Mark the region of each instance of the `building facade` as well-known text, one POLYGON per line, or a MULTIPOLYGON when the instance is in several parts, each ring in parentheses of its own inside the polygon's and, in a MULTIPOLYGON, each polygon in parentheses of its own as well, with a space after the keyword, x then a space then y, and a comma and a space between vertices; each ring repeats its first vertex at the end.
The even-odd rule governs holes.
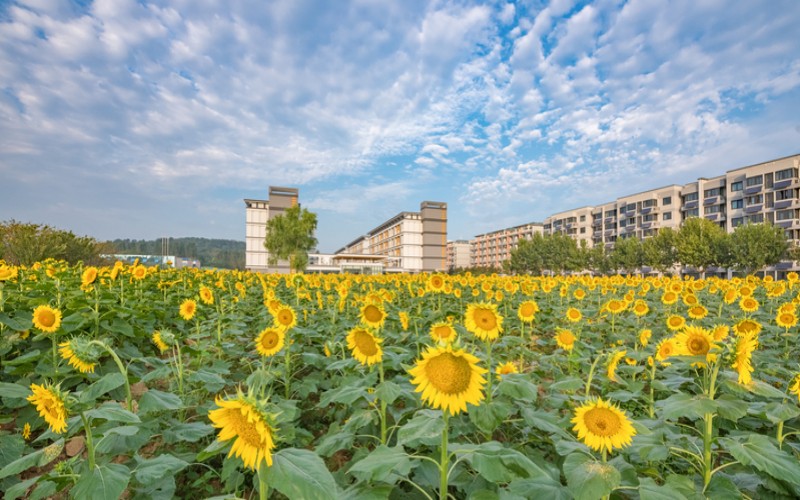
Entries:
POLYGON ((289 269, 288 261, 279 261, 276 265, 270 266, 268 262, 269 255, 264 245, 266 234, 266 225, 268 220, 284 213, 286 209, 298 204, 299 189, 293 188, 270 186, 268 193, 269 197, 265 200, 245 199, 246 215, 246 243, 245 266, 247 270, 258 272, 276 272, 287 273, 289 269))
POLYGON ((466 240, 447 241, 447 247, 446 270, 451 271, 470 267, 470 242, 466 240))
POLYGON ((445 203, 429 201, 425 201, 421 203, 419 212, 403 212, 393 217, 336 251, 334 254, 369 255, 386 257, 384 270, 388 272, 431 272, 446 270, 447 207, 445 203))
POLYGON ((511 251, 515 249, 522 238, 531 239, 535 233, 543 233, 543 224, 539 222, 532 222, 517 226, 479 235, 470 241, 470 267, 484 267, 501 268, 504 261, 510 259, 511 251))

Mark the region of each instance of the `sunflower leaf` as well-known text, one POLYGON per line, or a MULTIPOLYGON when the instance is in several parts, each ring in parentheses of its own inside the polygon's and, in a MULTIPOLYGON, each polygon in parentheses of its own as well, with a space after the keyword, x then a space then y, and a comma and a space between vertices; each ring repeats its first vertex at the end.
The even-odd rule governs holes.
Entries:
POLYGON ((17 384, 12 383, 0 382, 0 397, 7 398, 24 399, 31 395, 31 391, 28 387, 17 384))
POLYGON ((411 470, 413 465, 409 457, 402 447, 388 447, 382 444, 365 457, 356 463, 350 468, 349 472, 368 481, 373 481, 393 483, 397 481, 397 476, 407 476, 411 470))
POLYGON ((734 458, 743 464, 752 466, 758 470, 775 478, 796 485, 800 485, 800 462, 794 457, 774 445, 768 436, 752 434, 743 442, 730 438, 721 438, 720 443, 734 458))
POLYGON ((413 447, 421 444, 428 445, 433 445, 441 441, 441 434, 444 427, 444 423, 440 411, 426 410, 420 410, 405 424, 398 430, 397 439, 398 444, 413 447))
POLYGON ((122 464, 108 464, 97 466, 93 469, 82 474, 70 492, 72 497, 75 498, 90 500, 113 500, 118 499, 127 486, 130 480, 131 474, 130 470, 122 464))
POLYGON ((337 484, 320 457, 311 451, 293 448, 287 448, 273 454, 273 464, 266 469, 267 483, 272 487, 289 498, 312 498, 321 500, 338 498, 338 489, 337 484))
POLYGON ((491 482, 506 483, 519 479, 532 479, 542 477, 550 477, 547 473, 523 454, 513 449, 504 447, 501 443, 494 441, 489 441, 476 446, 453 446, 453 452, 459 455, 463 455, 465 459, 482 477, 491 482))
POLYGON ((593 458, 582 453, 573 453, 566 458, 563 467, 564 473, 567 479, 567 486, 577 500, 595 500, 610 494, 621 483, 621 474, 613 465, 598 461, 593 458))

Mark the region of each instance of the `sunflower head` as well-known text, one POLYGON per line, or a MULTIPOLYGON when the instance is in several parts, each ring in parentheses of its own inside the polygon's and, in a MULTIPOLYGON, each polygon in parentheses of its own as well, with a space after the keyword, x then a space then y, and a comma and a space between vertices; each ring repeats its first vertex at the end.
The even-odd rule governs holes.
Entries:
POLYGON ((798 397, 798 401, 800 402, 800 374, 797 374, 794 378, 792 382, 790 384, 789 391, 794 394, 798 397))
POLYGON ((95 282, 97 278, 98 274, 98 268, 91 266, 85 268, 82 274, 81 286, 87 287, 95 282))
POLYGON ((601 399, 589 401, 576 409, 575 414, 571 422, 575 424, 573 430, 578 434, 578 438, 593 450, 611 452, 615 449, 619 449, 629 445, 636 434, 635 429, 625 413, 616 406, 601 399))
POLYGON ((678 299, 678 296, 676 292, 670 290, 663 293, 661 300, 662 304, 667 305, 672 305, 676 303, 678 299))
POLYGON ((732 368, 737 371, 738 376, 737 380, 739 384, 746 385, 750 384, 752 380, 752 373, 754 369, 752 365, 752 353, 758 348, 758 340, 757 336, 751 332, 741 336, 737 337, 734 352, 734 360, 732 364, 732 368))
POLYGON ((208 305, 212 305, 214 302, 214 296, 212 291, 208 286, 203 286, 200 288, 199 295, 200 299, 204 304, 208 305))
POLYGON ((143 280, 147 275, 147 268, 143 265, 133 265, 131 272, 132 278, 136 280, 143 280))
POLYGON ((383 352, 381 347, 382 339, 378 338, 367 329, 362 327, 354 327, 348 334, 346 339, 353 356, 363 365, 370 366, 381 361, 383 352))
POLYGON ((626 307, 626 302, 618 299, 612 299, 606 304, 605 309, 612 314, 618 314, 624 311, 626 307))
POLYGON ((633 309, 634 314, 638 317, 641 317, 645 315, 649 312, 649 307, 647 303, 643 300, 639 299, 634 302, 633 309))
POLYGON ((38 413, 43 417, 50 428, 54 433, 61 434, 67 430, 67 410, 65 404, 66 394, 61 391, 59 386, 47 384, 42 385, 32 384, 30 387, 32 394, 26 399, 35 406, 38 413))
POLYGON ((797 317, 794 311, 788 311, 784 312, 779 312, 776 317, 776 322, 779 326, 788 330, 796 325, 798 321, 797 317))
POLYGON ((422 399, 435 409, 441 409, 453 415, 467 410, 467 403, 474 405, 480 404, 484 397, 482 390, 487 380, 483 376, 488 371, 478 366, 479 359, 461 349, 454 350, 451 345, 443 347, 433 347, 427 349, 409 372, 412 377, 411 383, 416 386, 415 391, 422 393, 422 399))
POLYGON ((272 356, 277 353, 283 348, 285 341, 285 331, 279 328, 269 327, 261 331, 256 339, 256 349, 259 354, 266 357, 272 356))
POLYGON ((639 342, 642 347, 647 347, 647 346, 652 335, 652 330, 648 329, 644 329, 640 331, 639 336, 639 342))
POLYGON ((538 306, 535 301, 531 300, 527 300, 520 303, 517 313, 519 319, 524 322, 529 323, 535 319, 535 315, 539 310, 538 306))
POLYGON ((81 337, 76 337, 59 344, 59 351, 61 358, 65 360, 74 368, 82 373, 93 373, 95 369, 97 361, 101 354, 99 347, 87 340, 81 337))
POLYGON ((743 297, 739 302, 739 306, 742 311, 750 313, 758 310, 759 304, 757 300, 751 296, 748 295, 743 297))
POLYGON ((383 326, 387 315, 382 306, 374 303, 367 303, 361 308, 360 317, 362 323, 371 328, 377 329, 383 326))
POLYGON ((566 312, 566 319, 573 323, 577 323, 582 319, 582 315, 581 311, 576 308, 568 308, 566 312))
POLYGON ((626 350, 622 350, 616 352, 610 356, 607 366, 607 375, 609 379, 613 382, 618 382, 618 380, 616 372, 619 362, 626 356, 627 352, 626 350))
POLYGON ((688 310, 688 315, 691 319, 700 320, 706 317, 708 311, 703 305, 697 304, 693 306, 688 310))
POLYGON ((455 328, 450 324, 446 322, 440 322, 432 324, 430 331, 431 336, 434 341, 446 344, 453 342, 457 335, 455 328))
POLYGON ((677 354, 677 347, 673 338, 667 338, 669 339, 664 339, 657 345, 656 350, 656 354, 655 359, 659 361, 663 366, 670 366, 666 359, 677 354))
POLYGON ((10 281, 16 279, 18 275, 18 271, 17 267, 13 266, 9 266, 3 263, 4 264, 0 264, 0 282, 10 281))
POLYGON ((680 333, 675 338, 678 349, 681 354, 688 356, 705 356, 707 361, 714 361, 717 355, 713 352, 719 348, 714 339, 713 333, 706 329, 695 326, 688 326, 680 333))
POLYGON ((667 327, 671 330, 676 331, 682 329, 686 323, 685 318, 679 315, 671 315, 666 319, 667 327))
POLYGON ((274 313, 274 327, 287 331, 293 328, 297 325, 297 315, 294 310, 294 309, 287 305, 281 304, 274 313))
POLYGON ((573 350, 576 338, 572 331, 565 329, 558 328, 556 331, 556 341, 558 346, 563 349, 567 351, 571 351, 573 350))
POLYGON ((427 291, 436 293, 440 293, 444 291, 445 285, 445 281, 444 277, 440 274, 431 274, 427 280, 426 287, 427 291))
POLYGON ((228 399, 216 398, 215 403, 218 408, 210 411, 208 415, 213 426, 219 429, 218 440, 223 441, 234 440, 228 456, 237 456, 243 460, 245 467, 255 471, 259 469, 262 464, 272 466, 272 452, 274 445, 272 418, 255 400, 240 393, 236 397, 228 399))
POLYGON ((409 317, 408 313, 404 311, 399 311, 398 315, 403 331, 407 331, 409 327, 409 317))
POLYGON ((502 330, 503 317, 498 314, 496 304, 488 303, 473 303, 468 305, 465 315, 465 320, 464 324, 467 330, 474 334, 479 338, 486 341, 497 339, 502 330))
POLYGON ((520 373, 517 367, 513 362, 507 362, 498 365, 495 371, 498 379, 503 379, 501 378, 505 375, 520 373))
POLYGON ((171 345, 173 345, 175 339, 173 334, 166 330, 161 331, 154 331, 151 336, 151 340, 154 345, 159 349, 159 352, 163 353, 167 351, 171 345))
POLYGON ((194 316, 197 310, 197 304, 195 300, 191 299, 185 299, 181 304, 179 308, 179 313, 182 318, 187 321, 191 320, 194 316))
POLYGON ((713 327, 712 332, 715 342, 721 342, 725 340, 728 336, 730 332, 730 327, 727 325, 717 325, 713 327))
POLYGON ((40 305, 34 309, 32 318, 33 326, 45 333, 53 333, 57 331, 61 324, 62 314, 60 310, 51 307, 47 305, 40 305))
POLYGON ((756 321, 749 319, 743 319, 734 325, 733 329, 736 334, 741 336, 746 334, 752 332, 756 335, 760 333, 762 329, 762 325, 756 321))

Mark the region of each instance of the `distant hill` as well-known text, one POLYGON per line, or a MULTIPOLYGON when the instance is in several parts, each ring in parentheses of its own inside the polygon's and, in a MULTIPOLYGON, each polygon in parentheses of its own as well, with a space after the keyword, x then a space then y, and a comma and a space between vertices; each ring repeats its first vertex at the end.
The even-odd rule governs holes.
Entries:
MULTIPOLYGON (((169 238, 169 255, 199 259, 203 267, 212 267, 230 269, 244 269, 245 263, 245 242, 233 240, 184 237, 184 238, 169 238)), ((162 240, 142 240, 118 239, 110 242, 114 247, 116 253, 131 254, 162 255, 162 240)))

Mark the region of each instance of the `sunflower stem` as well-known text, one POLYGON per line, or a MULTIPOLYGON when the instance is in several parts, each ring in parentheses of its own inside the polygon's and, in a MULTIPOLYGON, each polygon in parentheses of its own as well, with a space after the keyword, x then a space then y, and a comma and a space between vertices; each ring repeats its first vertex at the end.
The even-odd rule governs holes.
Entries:
POLYGON ((657 363, 655 359, 653 359, 650 376, 650 385, 649 389, 650 397, 648 413, 650 418, 654 418, 654 381, 656 369, 656 363, 657 363))
POLYGON ((290 352, 291 342, 288 338, 288 330, 286 333, 287 338, 286 341, 284 358, 285 368, 284 379, 285 399, 289 401, 291 394, 291 389, 290 385, 291 381, 291 361, 290 352))
MULTIPOLYGON (((715 415, 712 413, 706 413, 704 416, 703 450, 704 486, 703 492, 708 487, 714 472, 712 469, 713 463, 712 455, 713 427, 713 420, 715 415)), ((716 388, 716 381, 720 365, 720 363, 716 362, 710 377, 708 388, 707 397, 713 401, 715 396, 716 388)))
POLYGON ((589 397, 591 386, 592 381, 597 364, 603 356, 602 354, 599 354, 591 366, 588 376, 585 389, 585 397, 589 397))
POLYGON ((779 449, 782 449, 782 443, 784 439, 783 432, 784 425, 784 421, 782 420, 778 422, 776 433, 776 439, 778 443, 779 447, 779 449))
POLYGON ((92 471, 95 466, 95 450, 93 442, 92 434, 92 430, 88 420, 82 411, 80 415, 84 428, 86 436, 86 442, 88 461, 89 470, 92 471))
POLYGON ((440 500, 447 500, 448 477, 449 473, 448 466, 449 459, 448 448, 449 415, 447 410, 443 410, 443 415, 444 425, 442 433, 441 452, 439 469, 440 467, 440 483, 439 496, 440 500))
POLYGON ((259 500, 267 500, 269 496, 269 487, 266 476, 267 466, 264 461, 259 467, 257 472, 259 483, 259 500))
POLYGON ((128 371, 114 350, 104 342, 95 340, 90 342, 90 344, 94 344, 102 348, 111 355, 124 379, 126 392, 126 404, 128 411, 133 411, 132 404, 132 394, 128 377, 128 371))
POLYGON ((487 339, 485 342, 487 351, 488 365, 487 387, 487 403, 492 403, 493 387, 492 364, 492 346, 491 341, 487 339))
MULTIPOLYGON (((381 444, 386 444, 387 438, 387 426, 386 415, 387 405, 384 399, 379 397, 380 403, 380 412, 381 434, 381 444)), ((384 380, 384 368, 382 360, 379 364, 379 370, 380 384, 379 388, 383 386, 384 380)))

